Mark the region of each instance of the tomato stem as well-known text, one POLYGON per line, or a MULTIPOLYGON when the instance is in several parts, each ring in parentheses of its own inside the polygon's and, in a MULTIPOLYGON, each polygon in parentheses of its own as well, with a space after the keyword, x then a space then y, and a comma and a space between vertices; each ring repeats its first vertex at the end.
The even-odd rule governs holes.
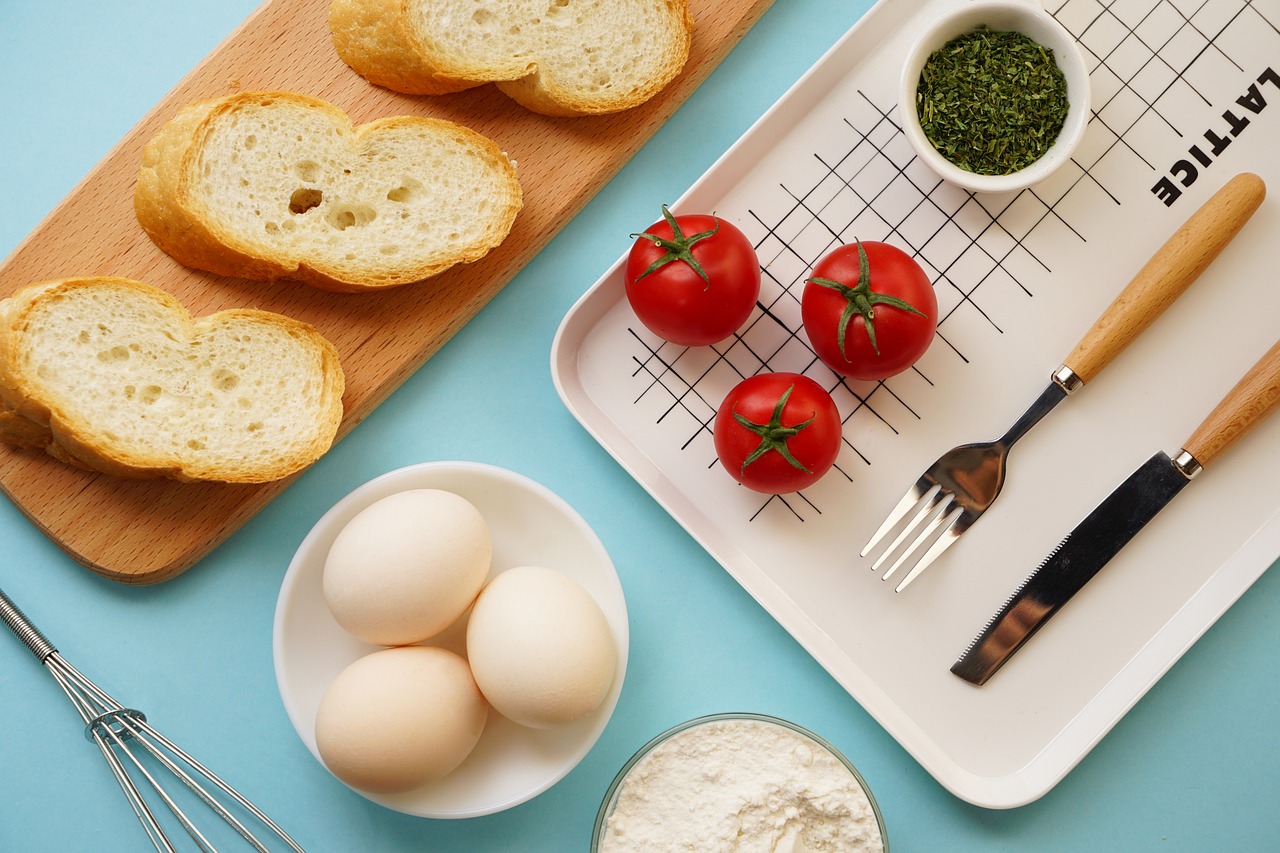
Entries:
POLYGON ((688 264, 706 283, 709 288, 709 277, 692 253, 692 247, 697 243, 716 234, 720 226, 719 220, 714 218, 715 228, 686 237, 676 218, 669 210, 666 204, 662 204, 662 215, 672 230, 672 238, 668 239, 646 232, 638 234, 631 234, 631 238, 641 238, 650 240, 666 252, 637 277, 636 281, 640 280, 664 266, 675 261, 682 261, 688 264))
POLYGON ((846 351, 846 334, 849 322, 855 313, 861 315, 873 350, 878 357, 879 351, 876 339, 874 316, 874 305, 884 304, 923 316, 927 316, 908 302, 900 298, 872 291, 869 258, 860 241, 855 238, 859 256, 859 276, 853 288, 835 280, 823 278, 811 278, 807 281, 839 292, 847 301, 838 322, 837 345, 846 362, 852 362, 846 351))
POLYGON ((741 469, 744 473, 749 465, 771 450, 777 451, 792 466, 806 473, 812 473, 794 457, 787 444, 788 440, 810 425, 816 418, 816 412, 806 421, 790 427, 783 426, 781 422, 782 413, 794 387, 793 383, 779 398, 772 412, 770 420, 764 424, 755 423, 737 412, 733 411, 734 420, 746 429, 760 436, 762 441, 743 461, 741 469))

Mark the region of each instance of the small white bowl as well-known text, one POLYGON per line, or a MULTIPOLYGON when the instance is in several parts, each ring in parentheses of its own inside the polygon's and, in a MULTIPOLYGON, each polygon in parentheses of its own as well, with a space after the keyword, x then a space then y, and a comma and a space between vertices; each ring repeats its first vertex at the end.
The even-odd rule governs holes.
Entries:
POLYGON ((975 0, 943 15, 930 24, 908 52, 903 68, 900 84, 899 107, 905 135, 921 159, 945 180, 974 192, 999 193, 1021 190, 1042 181, 1069 160, 1084 134, 1091 116, 1089 79, 1082 52, 1073 36, 1034 0, 975 0), (1019 31, 1051 51, 1066 80, 1069 110, 1063 127, 1056 141, 1044 155, 1019 171, 1006 175, 982 175, 962 169, 949 161, 929 142, 920 124, 915 104, 921 71, 931 53, 954 38, 972 31, 984 23, 993 31, 1019 31))
MULTIPOLYGON (((322 579, 326 554, 339 531, 360 511, 383 497, 410 489, 434 488, 451 491, 471 501, 487 519, 493 539, 493 574, 521 564, 543 565, 563 572, 584 587, 599 604, 613 633, 618 659, 614 683, 600 708, 585 717, 563 726, 541 729, 521 727, 492 711, 480 742, 461 766, 436 784, 400 794, 356 793, 387 808, 419 817, 458 819, 491 814, 521 804, 551 787, 578 764, 600 737, 618 701, 627 664, 629 640, 628 617, 620 581, 605 548, 585 521, 561 498, 527 477, 498 467, 472 462, 427 462, 391 471, 357 488, 324 514, 301 544, 282 582, 273 625, 273 651, 278 688, 287 713, 303 744, 320 761, 314 730, 315 713, 330 682, 352 661, 377 649, 348 636, 332 617, 323 598, 322 579)), ((464 652, 458 632, 453 627, 430 643, 464 652)))

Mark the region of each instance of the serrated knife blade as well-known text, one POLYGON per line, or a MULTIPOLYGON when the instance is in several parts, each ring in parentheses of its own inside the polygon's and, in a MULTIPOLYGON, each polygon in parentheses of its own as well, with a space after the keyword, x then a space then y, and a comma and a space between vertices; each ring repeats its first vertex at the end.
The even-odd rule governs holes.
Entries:
POLYGON ((1160 451, 1137 469, 1068 534, 1043 562, 1019 585, 951 667, 953 673, 972 684, 983 685, 1007 661, 1203 469, 1280 405, 1280 342, 1275 343, 1202 422, 1174 458, 1160 451))

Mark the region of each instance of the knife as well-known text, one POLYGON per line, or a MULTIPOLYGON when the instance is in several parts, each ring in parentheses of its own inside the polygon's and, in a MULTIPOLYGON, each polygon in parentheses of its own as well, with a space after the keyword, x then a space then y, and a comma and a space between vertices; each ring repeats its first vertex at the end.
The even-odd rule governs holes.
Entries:
POLYGON ((973 684, 982 685, 1037 631, 1201 471, 1272 412, 1280 401, 1280 340, 1240 380, 1193 433, 1174 458, 1160 451, 1137 469, 1064 538, 1035 571, 1023 581, 953 665, 950 672, 973 684))

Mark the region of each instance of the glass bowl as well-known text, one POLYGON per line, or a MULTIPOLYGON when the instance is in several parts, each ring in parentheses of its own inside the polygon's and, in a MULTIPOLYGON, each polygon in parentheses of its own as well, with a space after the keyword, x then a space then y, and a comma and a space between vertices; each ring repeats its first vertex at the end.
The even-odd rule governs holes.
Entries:
MULTIPOLYGON (((594 825, 591 844, 591 853, 607 853, 606 838, 609 823, 633 773, 643 774, 649 772, 643 763, 662 746, 697 729, 715 724, 740 722, 780 728, 787 734, 800 737, 800 742, 829 754, 847 773, 865 798, 865 804, 852 794, 874 822, 879 845, 860 848, 864 850, 888 853, 889 847, 883 817, 870 788, 853 764, 837 749, 823 738, 800 726, 780 718, 754 713, 720 713, 692 719, 666 730, 641 747, 622 767, 605 793, 594 825)), ((787 849, 780 845, 776 849, 787 849)))

